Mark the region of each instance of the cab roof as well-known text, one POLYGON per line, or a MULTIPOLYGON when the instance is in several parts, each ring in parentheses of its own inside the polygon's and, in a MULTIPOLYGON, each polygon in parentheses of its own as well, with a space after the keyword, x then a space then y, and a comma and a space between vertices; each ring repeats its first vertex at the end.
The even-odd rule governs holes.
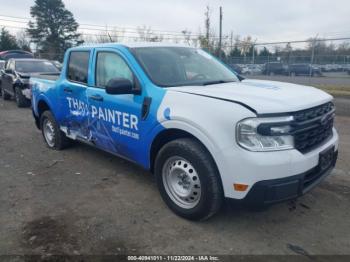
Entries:
POLYGON ((28 58, 27 58, 10 58, 9 61, 11 60, 12 61, 24 61, 29 62, 27 61, 31 62, 42 61, 49 62, 49 60, 45 59, 28 58))
POLYGON ((128 42, 124 43, 122 42, 120 43, 108 43, 100 44, 86 45, 82 45, 78 47, 73 48, 71 49, 82 48, 93 48, 106 47, 115 48, 122 47, 133 48, 152 47, 185 47, 190 48, 190 46, 184 44, 180 44, 161 42, 128 42))

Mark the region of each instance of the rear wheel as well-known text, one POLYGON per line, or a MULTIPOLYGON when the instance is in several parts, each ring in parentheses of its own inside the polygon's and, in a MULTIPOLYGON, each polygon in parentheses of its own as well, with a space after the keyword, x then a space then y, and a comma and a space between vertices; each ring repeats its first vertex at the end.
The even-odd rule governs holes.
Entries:
POLYGON ((193 139, 187 138, 183 138, 172 141, 165 145, 158 153, 155 164, 155 173, 159 190, 164 201, 173 212, 182 217, 193 220, 204 220, 215 214, 221 207, 223 200, 223 193, 221 181, 215 164, 212 158, 208 152, 200 143, 193 139))
POLYGON ((18 87, 16 85, 15 90, 15 99, 18 107, 26 107, 30 106, 30 100, 29 100, 23 95, 22 90, 18 87))
POLYGON ((59 150, 63 149, 68 146, 70 141, 69 140, 64 133, 60 130, 58 125, 54 117, 50 111, 46 111, 41 115, 40 120, 40 125, 43 137, 48 147, 52 149, 59 150))

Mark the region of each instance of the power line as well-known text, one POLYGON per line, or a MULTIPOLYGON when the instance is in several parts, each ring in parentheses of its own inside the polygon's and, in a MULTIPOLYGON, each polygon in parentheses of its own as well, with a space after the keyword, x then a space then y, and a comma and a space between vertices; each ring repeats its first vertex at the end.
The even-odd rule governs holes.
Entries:
MULTIPOLYGON (((115 26, 112 25, 107 27, 116 28, 120 28, 120 31, 137 32, 137 33, 141 30, 145 31, 149 30, 153 32, 158 32, 164 34, 164 35, 183 36, 183 32, 174 31, 166 30, 162 30, 147 28, 141 29, 143 28, 137 27, 138 28, 132 27, 125 27, 115 26)), ((0 14, 0 17, 10 18, 15 19, 28 20, 26 21, 19 21, 6 19, 0 18, 0 20, 5 21, 7 21, 17 23, 27 23, 32 19, 30 18, 4 15, 0 14)), ((89 24, 79 23, 78 24, 82 26, 95 27, 95 29, 91 28, 82 28, 80 29, 93 30, 101 30, 106 28, 106 25, 89 24)), ((191 32, 191 36, 201 36, 201 34, 192 34, 191 32)))
MULTIPOLYGON (((110 36, 115 39, 119 39, 124 38, 130 39, 143 40, 148 37, 149 38, 151 39, 155 37, 159 37, 157 35, 153 35, 144 37, 138 36, 112 36, 114 35, 110 36)), ((77 32, 81 35, 86 36, 105 37, 109 37, 107 31, 107 34, 96 34, 81 32, 77 32)), ((15 29, 24 30, 28 29, 28 28, 21 26, 23 27, 17 26, 12 26, 1 24, 0 25, 2 27, 6 27, 15 29)), ((160 40, 175 40, 180 41, 178 40, 183 40, 183 37, 182 39, 180 35, 179 37, 161 37, 160 40)))
MULTIPOLYGON (((312 39, 303 40, 287 41, 273 42, 257 43, 253 44, 254 46, 265 45, 280 44, 297 43, 302 43, 311 42, 315 40, 315 39, 310 38, 312 39)), ((316 42, 331 41, 349 40, 350 40, 350 37, 342 37, 338 38, 324 38, 316 39, 316 42)))
MULTIPOLYGON (((153 32, 176 32, 174 31, 170 31, 154 30, 150 28, 143 28, 131 29, 130 27, 128 32, 127 30, 128 28, 116 27, 117 28, 122 28, 118 30, 114 28, 115 29, 108 30, 113 26, 108 26, 85 24, 80 24, 82 25, 94 27, 101 27, 100 29, 94 28, 79 27, 79 30, 106 32, 106 34, 100 34, 83 32, 79 32, 79 34, 85 36, 108 37, 109 32, 112 32, 126 34, 135 34, 139 35, 143 33, 148 33, 151 35, 150 38, 155 37, 160 37, 164 40, 185 40, 182 38, 188 38, 192 40, 196 39, 196 35, 186 36, 182 33, 177 32, 177 34, 163 33, 157 35, 153 32), (163 37, 168 36, 170 37, 163 37)), ((280 41, 276 42, 272 42, 252 43, 252 46, 275 45, 279 44, 298 43, 309 43, 313 40, 308 39, 306 40, 280 41)), ((12 22, 15 23, 26 24, 29 22, 30 18, 19 17, 15 16, 1 15, 0 13, 0 17, 5 17, 15 19, 20 19, 28 21, 19 21, 8 19, 0 18, 0 21, 12 22)), ((340 37, 336 38, 323 38, 317 39, 317 42, 327 41, 331 41, 350 40, 350 37, 340 37)), ((111 37, 116 39, 118 38, 139 39, 143 39, 146 37, 125 35, 115 36, 112 35, 111 37)), ((5 27, 16 29, 20 29, 24 30, 29 28, 20 26, 0 24, 0 26, 5 27)), ((223 48, 231 48, 236 45, 224 45, 223 48)), ((211 36, 210 39, 219 39, 219 37, 211 36)), ((245 45, 242 42, 237 45, 245 45)), ((198 36, 203 36, 199 34, 198 36)))

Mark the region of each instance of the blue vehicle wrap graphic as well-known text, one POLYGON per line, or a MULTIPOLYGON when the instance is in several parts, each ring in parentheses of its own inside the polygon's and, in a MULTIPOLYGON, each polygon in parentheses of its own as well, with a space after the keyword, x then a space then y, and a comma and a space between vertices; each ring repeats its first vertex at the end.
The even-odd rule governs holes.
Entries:
MULTIPOLYGON (((116 154, 129 159, 137 163, 146 168, 150 168, 150 149, 155 136, 164 129, 157 118, 158 109, 166 92, 166 90, 156 86, 150 81, 128 49, 120 45, 112 45, 99 48, 75 48, 66 52, 64 64, 68 65, 69 55, 71 51, 85 51, 90 52, 88 75, 88 84, 84 85, 79 83, 71 82, 66 79, 67 71, 67 66, 63 68, 60 78, 55 82, 45 82, 40 79, 35 79, 36 85, 33 89, 33 100, 39 100, 43 99, 40 94, 47 100, 50 101, 50 107, 54 114, 61 128, 69 137, 82 140, 93 144, 97 147, 109 152, 116 154), (121 56, 128 65, 140 83, 142 90, 141 95, 111 95, 106 93, 104 89, 95 86, 95 69, 97 52, 114 52, 121 56), (142 118, 142 108, 145 97, 153 98, 146 119, 142 118), (101 96, 101 102, 91 99, 92 96, 101 96), (68 89, 72 89, 69 94, 64 91, 68 89), (41 87, 38 83, 42 83, 41 87)), ((36 115, 38 110, 33 110, 36 115)))

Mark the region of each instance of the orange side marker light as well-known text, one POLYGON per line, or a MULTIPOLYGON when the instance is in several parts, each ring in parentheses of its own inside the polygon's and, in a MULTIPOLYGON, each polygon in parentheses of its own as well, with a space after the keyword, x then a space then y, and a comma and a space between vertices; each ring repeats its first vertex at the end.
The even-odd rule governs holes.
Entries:
POLYGON ((234 190, 239 191, 246 191, 248 187, 248 185, 235 183, 232 185, 234 186, 234 190))

